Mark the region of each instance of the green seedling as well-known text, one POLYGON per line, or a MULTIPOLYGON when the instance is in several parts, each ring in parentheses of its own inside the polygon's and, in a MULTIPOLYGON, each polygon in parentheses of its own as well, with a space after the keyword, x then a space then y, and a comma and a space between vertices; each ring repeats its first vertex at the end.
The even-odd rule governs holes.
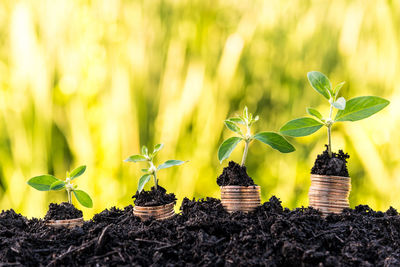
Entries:
POLYGON ((157 173, 159 170, 183 164, 186 161, 174 160, 168 160, 162 164, 157 167, 154 165, 153 160, 159 151, 163 148, 163 144, 156 144, 152 153, 148 153, 148 148, 145 146, 142 147, 142 154, 133 155, 126 159, 125 162, 141 162, 145 161, 149 163, 149 168, 141 170, 145 173, 139 180, 138 187, 137 191, 140 193, 149 181, 152 175, 153 177, 156 190, 158 187, 158 182, 157 173))
POLYGON ((327 126, 328 142, 328 152, 330 157, 332 157, 331 128, 336 122, 349 121, 357 121, 368 117, 378 112, 388 105, 390 102, 383 98, 375 96, 364 96, 353 98, 347 101, 344 97, 338 97, 340 89, 342 88, 345 82, 341 82, 333 88, 331 83, 325 75, 317 71, 313 71, 306 74, 311 85, 314 89, 328 100, 330 107, 329 117, 323 117, 320 112, 313 108, 307 108, 306 110, 308 114, 315 118, 305 117, 292 120, 286 123, 280 130, 281 133, 288 136, 297 137, 307 136, 317 131, 323 126, 327 126), (338 110, 335 117, 333 119, 333 114, 334 109, 338 110))
POLYGON ((244 151, 241 163, 241 166, 244 166, 247 157, 249 145, 253 140, 257 140, 262 142, 283 153, 287 153, 295 151, 295 148, 283 137, 277 133, 273 132, 261 132, 253 135, 251 131, 251 126, 259 120, 259 116, 253 117, 253 114, 249 113, 247 107, 245 107, 243 112, 243 116, 241 116, 230 118, 224 121, 226 127, 230 130, 238 134, 240 136, 231 137, 225 140, 220 146, 218 150, 218 158, 220 162, 228 158, 236 146, 242 141, 244 141, 245 145, 244 151), (240 127, 241 124, 246 130, 245 134, 240 127))
POLYGON ((65 181, 59 179, 51 175, 42 175, 31 178, 27 183, 34 188, 40 191, 44 191, 57 190, 65 189, 67 193, 68 197, 68 202, 72 205, 72 192, 80 204, 88 208, 92 208, 93 204, 92 200, 89 195, 85 192, 81 190, 77 190, 77 185, 70 183, 75 179, 83 174, 86 170, 86 166, 80 166, 71 172, 67 172, 65 181))

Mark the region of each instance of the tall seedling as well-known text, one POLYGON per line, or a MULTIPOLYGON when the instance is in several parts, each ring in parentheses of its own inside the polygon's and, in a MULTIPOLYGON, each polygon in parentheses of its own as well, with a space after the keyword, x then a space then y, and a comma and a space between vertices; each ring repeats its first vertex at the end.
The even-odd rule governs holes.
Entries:
POLYGON ((93 204, 92 200, 89 195, 85 192, 77 189, 77 185, 70 183, 75 179, 82 175, 86 171, 86 166, 80 166, 72 171, 67 173, 65 181, 59 179, 51 175, 44 175, 36 176, 30 179, 27 183, 32 187, 40 191, 44 191, 57 190, 65 189, 67 193, 68 197, 68 202, 72 205, 72 194, 74 195, 80 204, 88 208, 92 208, 93 204))
POLYGON ((260 141, 283 153, 287 153, 295 151, 295 149, 285 138, 278 134, 274 132, 261 132, 253 135, 251 131, 251 126, 259 120, 259 116, 253 117, 253 114, 249 113, 247 107, 245 107, 243 112, 243 116, 234 117, 228 119, 224 122, 226 127, 230 130, 239 135, 235 137, 231 137, 224 141, 220 146, 218 150, 218 158, 220 162, 228 158, 239 142, 243 141, 245 144, 245 146, 241 163, 241 166, 244 166, 247 156, 250 143, 254 140, 260 141), (246 130, 246 133, 243 133, 242 129, 238 126, 243 125, 246 130))
POLYGON ((125 162, 142 162, 146 161, 150 166, 146 169, 141 169, 145 173, 139 180, 138 187, 137 191, 140 193, 149 181, 152 175, 156 190, 158 187, 158 182, 157 173, 159 170, 183 164, 186 161, 174 160, 168 160, 162 164, 157 167, 154 165, 153 160, 159 151, 163 148, 163 144, 156 144, 152 153, 148 153, 148 148, 145 146, 142 147, 142 154, 133 155, 126 159, 125 162))
POLYGON ((357 121, 368 117, 376 113, 386 107, 390 102, 383 98, 375 96, 364 96, 353 98, 347 101, 344 97, 338 97, 340 90, 343 86, 344 82, 340 83, 333 88, 331 83, 325 75, 317 71, 310 71, 307 75, 309 81, 312 87, 319 93, 326 98, 330 106, 329 116, 323 117, 320 112, 315 109, 310 107, 306 109, 308 114, 315 118, 305 117, 292 120, 286 123, 280 130, 281 133, 288 136, 297 137, 307 136, 317 131, 323 126, 327 127, 328 143, 328 152, 330 157, 332 157, 332 153, 331 130, 333 125, 338 122, 347 121, 357 121), (333 116, 333 110, 338 110, 334 118, 333 116))

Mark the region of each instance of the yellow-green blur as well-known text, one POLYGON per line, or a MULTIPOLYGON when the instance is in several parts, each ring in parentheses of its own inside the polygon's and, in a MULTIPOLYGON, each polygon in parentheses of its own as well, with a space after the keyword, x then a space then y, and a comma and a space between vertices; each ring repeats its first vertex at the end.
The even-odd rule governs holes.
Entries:
MULTIPOLYGON (((168 159, 190 160, 185 165, 159 171, 160 184, 178 196, 178 205, 184 197, 220 197, 216 179, 228 161, 219 164, 216 151, 222 140, 234 135, 223 125, 223 120, 248 106, 250 112, 260 115, 260 121, 253 126, 255 130, 276 131, 288 120, 306 115, 306 107, 312 106, 326 113, 328 109, 326 100, 313 90, 307 81, 306 72, 315 69, 326 74, 334 84, 347 81, 341 93, 347 99, 362 95, 377 95, 389 99, 392 103, 381 112, 363 121, 337 124, 333 127, 333 150, 341 148, 350 153, 349 170, 352 179, 351 206, 367 204, 375 209, 400 208, 400 139, 397 134, 400 124, 400 3, 396 1, 221 1, 194 0, 190 1, 159 0, 151 1, 106 0, 96 1, 6 0, 0 2, 0 209, 13 209, 27 216, 43 217, 50 202, 60 202, 68 199, 64 192, 38 192, 25 183, 32 176, 49 173, 63 179, 67 170, 86 164, 87 172, 76 180, 79 187, 90 194, 94 202, 94 209, 86 209, 75 202, 88 219, 94 214, 112 206, 123 207, 131 203, 144 164, 123 163, 124 158, 139 152, 142 144, 151 146, 160 142, 166 144, 155 161, 159 164, 168 159)), ((248 173, 262 188, 263 202, 276 194, 287 208, 308 206, 309 173, 316 155, 322 151, 327 139, 326 128, 311 136, 290 140, 298 151, 283 155, 261 143, 251 143, 247 160, 248 173)), ((232 154, 231 159, 239 162, 244 149, 242 144, 232 154)))

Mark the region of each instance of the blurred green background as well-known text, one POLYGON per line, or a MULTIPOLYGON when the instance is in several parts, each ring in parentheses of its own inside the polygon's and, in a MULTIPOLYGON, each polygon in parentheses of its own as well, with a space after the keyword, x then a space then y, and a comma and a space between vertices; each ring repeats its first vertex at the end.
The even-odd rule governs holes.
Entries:
MULTIPOLYGON (((400 209, 400 139, 397 134, 400 124, 400 52, 400 1, 210 1, 204 0, 182 1, 133 1, 113 0, 93 1, 47 0, 15 1, 0 1, 0 209, 13 209, 27 216, 43 217, 50 202, 66 201, 66 194, 59 192, 38 192, 25 183, 32 176, 49 173, 64 179, 66 171, 83 164, 88 166, 86 173, 76 181, 80 188, 90 193, 94 201, 94 209, 87 209, 77 204, 87 218, 111 206, 123 207, 131 203, 144 163, 130 164, 122 161, 130 155, 138 153, 142 144, 152 146, 160 141, 166 145, 157 158, 157 164, 169 159, 190 160, 184 165, 161 171, 159 175, 160 184, 177 195, 179 206, 183 197, 220 197, 216 179, 227 162, 218 163, 217 150, 222 140, 233 135, 223 124, 223 120, 241 111, 245 105, 261 117, 254 130, 276 131, 288 120, 305 115, 308 105, 327 112, 327 102, 309 86, 306 77, 308 70, 324 71, 334 84, 347 81, 341 93, 347 99, 361 95, 379 95, 390 100, 391 104, 381 112, 363 121, 334 125, 333 150, 341 148, 350 153, 349 170, 352 179, 351 206, 367 204, 376 209, 386 210, 390 205, 400 209)), ((326 130, 306 138, 290 139, 298 150, 292 154, 282 154, 256 141, 251 145, 247 161, 248 173, 262 188, 263 202, 273 195, 280 197, 284 205, 291 208, 308 205, 309 172, 318 153, 322 152, 326 139, 326 130)), ((242 143, 230 158, 240 163, 243 148, 242 143)))

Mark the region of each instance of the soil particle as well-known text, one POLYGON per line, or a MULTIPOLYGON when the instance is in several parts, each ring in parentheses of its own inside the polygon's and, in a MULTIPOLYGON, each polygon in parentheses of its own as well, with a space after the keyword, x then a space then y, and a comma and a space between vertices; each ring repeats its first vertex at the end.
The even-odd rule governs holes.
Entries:
POLYGON ((44 220, 55 220, 74 219, 83 217, 82 211, 78 210, 75 206, 67 202, 63 202, 59 204, 55 203, 50 203, 48 211, 44 218, 44 220))
POLYGON ((228 167, 223 168, 223 172, 217 179, 217 184, 220 186, 237 185, 244 186, 248 186, 255 185, 253 179, 249 177, 246 171, 246 167, 245 166, 241 166, 238 164, 232 161, 230 161, 228 167))
POLYGON ((142 190, 139 194, 138 192, 131 198, 134 198, 134 204, 138 206, 156 206, 168 204, 172 202, 176 203, 176 197, 174 193, 171 193, 167 194, 165 189, 159 185, 158 184, 157 190, 154 185, 149 192, 144 190, 142 190))
POLYGON ((184 198, 181 208, 181 214, 164 221, 149 220, 142 222, 132 214, 132 205, 121 209, 113 207, 95 215, 91 221, 85 222, 82 228, 66 229, 56 229, 45 226, 43 221, 34 218, 29 220, 11 210, 1 212, 0 217, 0 265, 49 266, 239 266, 247 265, 252 266, 400 266, 400 217, 394 207, 385 212, 375 211, 365 205, 358 206, 354 209, 345 209, 342 214, 329 215, 325 218, 321 217, 320 211, 310 208, 299 208, 292 210, 282 207, 280 200, 274 196, 270 199, 251 213, 236 212, 229 215, 223 208, 219 199, 210 198, 197 200, 184 198))
POLYGON ((310 174, 327 175, 336 176, 349 177, 347 166, 347 160, 350 156, 346 153, 339 149, 339 153, 332 153, 332 157, 329 156, 328 150, 328 146, 326 145, 326 149, 323 153, 318 155, 310 174))

